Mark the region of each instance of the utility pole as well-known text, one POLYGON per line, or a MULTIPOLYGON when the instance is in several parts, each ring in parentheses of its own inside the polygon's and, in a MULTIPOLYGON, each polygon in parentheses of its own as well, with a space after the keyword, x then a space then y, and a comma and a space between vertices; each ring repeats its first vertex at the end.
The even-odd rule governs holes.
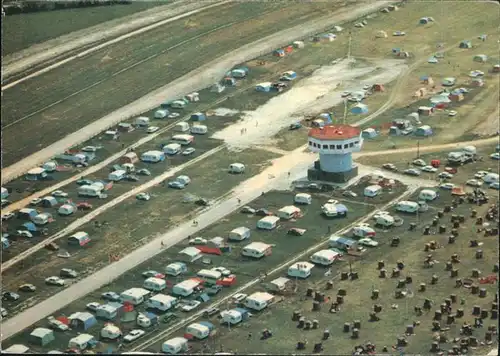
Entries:
POLYGON ((420 157, 420 142, 421 141, 417 140, 417 159, 421 158, 420 157))
POLYGON ((344 124, 345 125, 347 113, 347 101, 348 100, 344 99, 344 112, 342 124, 344 124))
POLYGON ((349 31, 348 48, 347 55, 347 59, 349 60, 351 56, 351 46, 352 38, 351 31, 349 31))

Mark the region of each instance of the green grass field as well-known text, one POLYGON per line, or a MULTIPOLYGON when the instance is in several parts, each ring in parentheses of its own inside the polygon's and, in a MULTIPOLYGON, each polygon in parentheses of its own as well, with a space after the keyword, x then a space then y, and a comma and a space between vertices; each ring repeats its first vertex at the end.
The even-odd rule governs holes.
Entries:
MULTIPOLYGON (((257 230, 254 226, 259 217, 243 214, 237 212, 202 231, 197 235, 209 238, 216 236, 227 236, 228 232, 237 226, 249 226, 252 230, 251 241, 259 241, 275 244, 272 255, 262 260, 257 261, 244 258, 240 255, 241 249, 245 244, 232 243, 232 251, 221 256, 209 255, 213 267, 221 265, 232 270, 237 276, 238 280, 237 285, 241 285, 265 272, 269 269, 314 244, 322 241, 328 232, 325 219, 320 215, 319 206, 329 197, 324 195, 314 195, 313 204, 301 208, 304 216, 295 222, 291 221, 282 222, 279 228, 270 232, 257 230), (308 230, 303 237, 291 236, 286 234, 287 229, 293 226, 306 226, 308 230)), ((152 269, 159 271, 163 271, 166 265, 178 259, 178 252, 185 247, 187 243, 181 243, 164 252, 154 259, 147 262, 103 288, 72 304, 57 314, 69 315, 73 312, 85 309, 85 303, 99 300, 100 294, 105 291, 113 290, 119 292, 134 286, 140 286, 143 280, 141 272, 152 269)), ((290 203, 293 199, 293 194, 289 192, 270 192, 250 204, 254 207, 266 207, 274 211, 290 203)), ((374 206, 361 204, 353 202, 346 202, 350 212, 347 218, 338 220, 333 220, 328 223, 332 228, 332 232, 342 228, 372 210, 374 206)), ((64 349, 69 339, 74 336, 76 330, 68 333, 56 333, 56 341, 47 347, 51 348, 64 349)), ((203 264, 199 260, 189 265, 189 276, 194 275, 198 270, 203 268, 203 264)), ((76 269, 78 265, 88 265, 88 261, 80 260, 78 264, 73 260, 64 262, 65 265, 76 269)), ((133 234, 137 242, 144 243, 140 239, 141 228, 139 226, 133 234)), ((87 332, 97 335, 103 324, 99 322, 99 326, 92 328, 87 332)), ((134 324, 119 323, 125 331, 134 328, 134 324)), ((21 334, 9 340, 14 343, 26 336, 21 334)), ((186 276, 175 278, 169 278, 170 282, 175 283, 187 277, 186 276)), ((106 349, 108 345, 102 343, 97 350, 106 349)), ((40 287, 40 277, 32 280, 40 287)), ((229 293, 232 288, 227 288, 221 295, 229 293)), ((64 264, 60 264, 56 269, 54 265, 54 270, 62 268, 64 264)), ((58 288, 50 288, 50 295, 58 288)), ((128 230, 122 227, 119 234, 128 230)), ((152 220, 143 223, 153 224, 152 220)), ((34 347, 38 352, 43 349, 34 347)), ((183 313, 178 311, 180 318, 183 313)), ((44 325, 43 320, 38 325, 44 325)), ((86 272, 80 267, 82 273, 86 272)), ((163 323, 161 328, 166 327, 163 323)))
POLYGON ((4 17, 2 23, 2 28, 3 32, 2 37, 2 51, 3 55, 7 55, 60 36, 96 25, 111 20, 127 16, 156 6, 168 4, 168 0, 158 0, 154 1, 135 1, 126 5, 103 6, 87 8, 71 9, 12 15, 4 17))
POLYGON ((297 3, 283 9, 279 3, 251 3, 226 4, 223 8, 211 9, 196 15, 185 21, 180 20, 152 31, 143 36, 135 37, 87 57, 52 71, 5 91, 2 112, 5 124, 33 114, 27 119, 6 129, 4 144, 4 162, 6 166, 69 133, 113 111, 218 57, 226 52, 281 30, 325 14, 331 6, 326 3, 316 3, 312 6, 297 3), (20 141, 13 138, 22 130, 27 140, 20 141), (50 107, 57 100, 63 101, 50 107), (40 135, 44 130, 48 130, 46 134, 40 135), (66 97, 75 93, 70 99, 66 97), (23 100, 19 101, 22 92, 23 100))
MULTIPOLYGON (((453 245, 448 244, 448 234, 422 236, 422 228, 431 221, 437 210, 450 203, 452 196, 443 194, 439 200, 431 203, 431 210, 420 215, 419 219, 404 214, 405 222, 403 226, 386 231, 377 230, 377 239, 381 245, 371 250, 360 259, 352 260, 352 270, 358 272, 359 279, 354 281, 339 281, 338 274, 350 271, 347 261, 337 264, 329 277, 324 276, 325 268, 315 268, 310 279, 297 281, 296 289, 289 290, 285 295, 276 297, 277 302, 261 312, 254 312, 251 319, 229 329, 219 324, 215 318, 211 319, 217 330, 214 336, 202 342, 192 341, 193 352, 208 352, 306 354, 312 353, 314 344, 322 342, 325 354, 352 354, 355 346, 371 342, 377 346, 377 352, 381 354, 383 346, 387 346, 390 352, 398 337, 405 337, 409 345, 403 348, 405 354, 428 354, 434 333, 431 329, 434 312, 452 294, 457 295, 457 303, 452 304, 454 314, 459 307, 464 310, 464 317, 456 319, 455 323, 446 326, 446 313, 441 322, 442 328, 448 330, 441 332, 449 342, 439 344, 442 349, 451 349, 455 337, 460 338, 459 329, 463 322, 474 323, 474 318, 471 313, 474 304, 489 311, 497 288, 497 284, 480 284, 487 292, 486 298, 481 298, 464 288, 455 288, 455 278, 450 278, 450 272, 444 270, 445 262, 456 252, 462 261, 455 265, 461 278, 470 278, 472 269, 478 268, 484 276, 492 275, 493 265, 499 261, 496 237, 476 237, 483 244, 480 248, 485 252, 483 259, 475 259, 475 249, 469 247, 470 234, 476 232, 472 219, 468 218, 471 208, 469 204, 459 205, 453 214, 464 214, 468 219, 459 229, 459 236, 453 245), (322 303, 321 311, 312 311, 312 298, 305 297, 307 288, 323 293, 334 302, 339 289, 345 289, 346 295, 338 313, 328 313, 330 302, 322 303), (412 283, 403 288, 413 297, 396 299, 395 294, 398 278, 390 278, 391 271, 400 259, 405 265, 400 278, 412 277, 412 283), (298 311, 308 320, 318 320, 319 328, 307 331, 297 328, 297 323, 291 320, 293 311, 298 311), (436 241, 443 247, 432 252, 433 258, 440 262, 432 268, 423 268, 423 260, 428 255, 423 246, 432 240, 436 241), (351 323, 358 319, 361 323, 359 339, 351 339, 351 333, 342 332, 344 323, 351 323), (433 308, 418 317, 415 313, 414 306, 422 306, 425 298, 431 299, 433 308), (369 314, 373 309, 374 304, 379 304, 383 309, 378 315, 379 321, 369 322, 369 314), (384 279, 378 277, 377 261, 385 261, 388 277, 384 279), (414 335, 404 335, 406 326, 418 321, 414 335), (270 329, 274 335, 269 339, 259 340, 263 329, 270 329), (392 236, 399 236, 401 240, 399 247, 389 247, 392 236), (375 300, 370 299, 372 289, 379 289, 379 298, 375 300), (297 342, 306 342, 306 349, 301 351, 296 350, 297 342), (330 330, 330 339, 321 341, 324 329, 330 330), (414 221, 417 225, 416 231, 408 231, 408 224, 414 221), (433 273, 440 278, 435 286, 430 283, 433 273), (420 283, 426 283, 428 289, 424 292, 418 291, 420 283), (333 279, 334 284, 331 290, 326 290, 326 282, 333 279)), ((163 341, 175 336, 181 336, 184 328, 173 335, 167 335, 143 351, 158 352, 163 341)), ((496 325, 496 320, 484 319, 484 328, 474 330, 474 335, 482 342, 488 325, 496 325)), ((472 350, 473 354, 486 354, 492 346, 480 346, 472 350)), ((261 285, 246 292, 263 291, 265 284, 280 275, 272 275, 261 285)), ((440 223, 450 227, 450 214, 445 214, 440 223)), ((476 209, 480 215, 487 209, 486 205, 476 209)))

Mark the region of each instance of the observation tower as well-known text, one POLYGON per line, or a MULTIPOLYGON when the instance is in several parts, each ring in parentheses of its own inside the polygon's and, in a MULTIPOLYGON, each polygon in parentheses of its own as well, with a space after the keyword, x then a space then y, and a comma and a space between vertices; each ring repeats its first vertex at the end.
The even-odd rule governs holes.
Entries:
POLYGON ((314 166, 308 170, 308 179, 312 181, 322 181, 336 183, 345 183, 358 175, 358 167, 352 162, 352 152, 360 152, 363 142, 362 133, 360 128, 348 125, 327 125, 321 128, 313 128, 309 131, 308 138, 308 146, 311 152, 319 153, 319 160, 315 161, 314 166))

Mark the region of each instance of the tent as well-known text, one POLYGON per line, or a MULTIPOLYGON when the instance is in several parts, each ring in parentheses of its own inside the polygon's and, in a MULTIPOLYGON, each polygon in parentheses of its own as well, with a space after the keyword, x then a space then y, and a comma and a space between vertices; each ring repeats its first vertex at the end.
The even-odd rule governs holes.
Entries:
POLYGON ((44 207, 53 207, 57 205, 58 205, 58 203, 57 199, 52 196, 47 196, 42 199, 41 204, 44 207))
POLYGON ((362 131, 362 137, 365 138, 374 138, 378 135, 377 131, 373 128, 368 128, 362 131))
POLYGON ((351 109, 351 113, 356 114, 364 114, 368 113, 368 106, 364 104, 360 103, 358 103, 351 109))
POLYGON ((377 31, 376 36, 376 38, 387 38, 388 36, 386 32, 381 30, 382 31, 377 31))
POLYGON ((33 222, 27 222, 22 224, 22 228, 31 232, 36 232, 38 230, 36 226, 33 222))
POLYGON ((418 128, 417 129, 415 133, 416 136, 424 137, 431 136, 433 133, 432 128, 428 125, 424 125, 418 128))
POLYGON ((488 57, 487 56, 483 54, 478 54, 480 55, 475 55, 473 58, 473 59, 475 62, 479 62, 482 63, 487 62, 488 57))
POLYGON ((470 40, 463 40, 465 41, 461 41, 459 45, 459 48, 462 48, 467 49, 472 48, 472 44, 470 40))
POLYGON ((285 51, 282 49, 278 49, 273 52, 273 56, 278 57, 284 57, 285 55, 285 51))
POLYGON ((71 328, 74 328, 83 330, 87 330, 96 324, 97 324, 97 320, 96 320, 95 316, 90 313, 86 312, 78 312, 73 314, 69 316, 71 328))
POLYGON ((34 329, 30 335, 30 339, 32 343, 42 346, 44 346, 56 339, 55 338, 53 330, 46 328, 40 327, 35 329, 34 329))

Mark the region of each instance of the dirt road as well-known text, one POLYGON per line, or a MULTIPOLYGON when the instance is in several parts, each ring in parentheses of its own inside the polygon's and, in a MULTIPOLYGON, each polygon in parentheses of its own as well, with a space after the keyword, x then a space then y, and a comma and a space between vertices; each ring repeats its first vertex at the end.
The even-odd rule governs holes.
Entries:
MULTIPOLYGON (((164 24, 166 18, 176 17, 185 13, 195 13, 201 11, 207 7, 205 2, 188 2, 181 0, 169 4, 151 9, 133 15, 118 19, 109 21, 83 30, 73 32, 45 42, 40 44, 34 45, 24 50, 8 55, 3 58, 3 76, 7 78, 12 75, 23 71, 33 66, 38 65, 62 55, 88 45, 125 34, 134 35, 164 24)), ((210 7, 221 5, 216 3, 208 6, 210 7)), ((78 54, 76 58, 85 54, 78 54)), ((6 89, 10 86, 5 86, 2 90, 6 89)), ((122 40, 129 37, 123 37, 119 40, 122 40)), ((16 84, 8 84, 12 86, 16 84)))
MULTIPOLYGON (((287 155, 274 160, 272 166, 261 173, 249 179, 238 186, 228 198, 213 206, 208 208, 197 217, 198 226, 193 226, 191 222, 187 222, 172 230, 160 236, 146 245, 136 250, 92 275, 70 286, 66 289, 11 318, 2 323, 2 341, 27 328, 37 321, 50 315, 72 302, 105 285, 131 269, 161 253, 161 242, 167 248, 183 240, 186 236, 193 235, 229 214, 241 206, 247 204, 265 192, 275 189, 282 189, 288 187, 291 181, 303 178, 305 170, 317 159, 316 155, 306 152, 301 147, 287 155), (236 198, 240 198, 241 204, 237 202, 236 198)), ((388 176, 401 180, 409 185, 416 186, 433 184, 427 180, 401 176, 388 172, 388 176)), ((365 174, 373 170, 371 167, 360 166, 360 174, 365 174)))
POLYGON ((358 6, 354 9, 343 9, 333 15, 296 26, 261 39, 222 56, 216 60, 211 62, 138 100, 71 134, 59 141, 20 161, 2 170, 2 184, 16 178, 35 166, 44 162, 59 153, 94 136, 119 122, 127 119, 158 106, 167 98, 174 98, 199 89, 209 86, 222 77, 228 69, 238 64, 267 53, 276 48, 284 45, 295 39, 306 37, 332 25, 358 18, 387 5, 390 1, 380 1, 358 6))
MULTIPOLYGON (((38 76, 61 66, 76 59, 83 57, 134 36, 138 35, 169 23, 195 14, 213 7, 219 6, 231 2, 228 0, 206 6, 200 7, 204 3, 189 4, 185 6, 180 6, 168 11, 163 12, 163 16, 168 18, 164 20, 142 27, 134 31, 129 31, 133 28, 129 28, 126 34, 120 36, 108 41, 80 52, 41 69, 3 86, 2 90, 8 89, 25 81, 38 76), (198 7, 197 9, 193 10, 191 9, 198 7)), ((28 67, 35 65, 28 63, 40 60, 40 56, 33 56, 20 61, 19 62, 28 67)), ((47 51, 47 55, 56 52, 51 51, 47 51)), ((112 31, 107 38, 113 37, 112 31)), ((67 50, 61 53, 69 52, 67 50)), ((64 48, 66 46, 60 46, 64 48)), ((15 67, 13 64, 11 67, 15 67)))

